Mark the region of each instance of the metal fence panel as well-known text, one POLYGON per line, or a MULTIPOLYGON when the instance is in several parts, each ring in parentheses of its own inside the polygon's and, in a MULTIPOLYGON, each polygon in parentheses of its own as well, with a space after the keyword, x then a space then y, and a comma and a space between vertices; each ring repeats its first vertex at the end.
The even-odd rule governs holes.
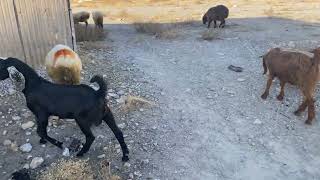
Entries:
MULTIPOLYGON (((22 48, 25 62, 33 66, 43 65, 45 57, 51 48, 57 44, 64 44, 74 48, 71 18, 69 12, 69 0, 3 0, 8 2, 11 6, 9 11, 15 15, 16 27, 17 34, 13 35, 20 41, 12 41, 8 38, 8 42, 11 47, 18 47, 22 48)), ((6 19, 4 26, 11 32, 14 28, 12 24, 11 26, 6 19)), ((1 52, 0 56, 14 56, 7 50, 4 52, 0 51, 1 52)), ((7 39, 1 34, 2 30, 0 32, 0 39, 7 39)), ((0 3, 1 8, 4 9, 2 3, 0 3)), ((7 16, 3 16, 4 20, 7 16)), ((15 57, 21 57, 20 55, 15 57)))

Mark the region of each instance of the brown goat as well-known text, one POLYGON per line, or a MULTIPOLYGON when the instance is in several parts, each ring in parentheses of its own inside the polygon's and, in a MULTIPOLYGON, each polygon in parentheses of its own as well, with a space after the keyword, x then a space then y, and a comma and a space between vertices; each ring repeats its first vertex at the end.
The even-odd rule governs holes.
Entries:
POLYGON ((204 25, 205 24, 208 22, 208 26, 206 27, 210 28, 210 25, 213 20, 214 22, 214 27, 215 29, 217 25, 216 21, 220 21, 220 23, 219 27, 224 28, 225 24, 225 20, 228 16, 229 14, 229 10, 226 6, 222 5, 218 5, 214 7, 211 7, 204 15, 202 19, 204 25))
POLYGON ((268 80, 265 91, 260 98, 266 99, 269 94, 269 90, 271 86, 273 80, 276 76, 280 80, 280 84, 281 88, 280 93, 277 97, 278 100, 283 100, 284 94, 284 87, 286 83, 298 86, 302 92, 304 99, 302 103, 299 107, 293 114, 298 115, 308 107, 308 117, 305 123, 310 125, 315 116, 314 93, 316 85, 319 79, 320 48, 313 50, 314 54, 311 54, 307 52, 301 52, 297 51, 285 50, 278 48, 272 48, 267 54, 263 55, 263 62, 264 74, 269 70, 268 80))

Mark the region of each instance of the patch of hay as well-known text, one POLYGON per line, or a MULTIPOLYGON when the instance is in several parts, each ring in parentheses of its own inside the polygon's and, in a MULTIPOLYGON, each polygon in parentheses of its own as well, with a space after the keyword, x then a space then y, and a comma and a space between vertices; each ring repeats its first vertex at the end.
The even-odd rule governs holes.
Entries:
POLYGON ((207 41, 211 41, 216 39, 220 39, 219 36, 219 32, 217 30, 213 29, 209 29, 207 30, 203 32, 202 31, 201 38, 202 39, 207 41))
POLYGON ((104 31, 104 29, 98 28, 95 25, 89 24, 86 28, 85 24, 76 24, 74 25, 75 31, 76 40, 77 42, 88 41, 99 41, 104 40, 107 36, 107 32, 104 31))
POLYGON ((121 178, 120 177, 116 175, 112 175, 110 166, 110 162, 106 161, 102 161, 100 165, 99 175, 102 180, 121 180, 121 178))
POLYGON ((141 97, 133 96, 130 95, 125 98, 124 103, 121 107, 122 110, 126 112, 137 110, 141 108, 145 108, 150 107, 155 105, 154 103, 145 99, 141 97))
POLYGON ((93 180, 94 178, 92 170, 89 164, 88 165, 88 160, 68 160, 62 159, 64 160, 61 160, 57 163, 53 163, 47 171, 46 171, 38 177, 38 179, 43 180, 93 180))

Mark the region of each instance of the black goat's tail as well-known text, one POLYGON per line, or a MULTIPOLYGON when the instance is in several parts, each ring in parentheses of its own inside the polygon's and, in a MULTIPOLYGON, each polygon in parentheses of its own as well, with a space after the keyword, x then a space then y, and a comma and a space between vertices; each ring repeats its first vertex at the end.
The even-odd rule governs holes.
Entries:
POLYGON ((104 78, 98 75, 95 75, 95 76, 91 78, 90 83, 92 83, 96 82, 99 86, 99 90, 96 91, 96 94, 101 97, 105 97, 106 95, 107 86, 104 80, 102 79, 104 78))

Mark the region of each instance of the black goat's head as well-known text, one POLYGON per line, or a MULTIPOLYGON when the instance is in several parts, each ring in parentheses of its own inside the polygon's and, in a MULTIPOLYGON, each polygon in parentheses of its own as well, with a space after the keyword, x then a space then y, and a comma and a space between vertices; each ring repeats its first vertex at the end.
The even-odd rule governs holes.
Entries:
POLYGON ((9 74, 6 66, 6 60, 0 58, 0 80, 4 80, 8 78, 9 78, 9 74))
POLYGON ((207 22, 207 17, 205 13, 204 16, 203 15, 202 20, 203 24, 206 24, 207 22))

